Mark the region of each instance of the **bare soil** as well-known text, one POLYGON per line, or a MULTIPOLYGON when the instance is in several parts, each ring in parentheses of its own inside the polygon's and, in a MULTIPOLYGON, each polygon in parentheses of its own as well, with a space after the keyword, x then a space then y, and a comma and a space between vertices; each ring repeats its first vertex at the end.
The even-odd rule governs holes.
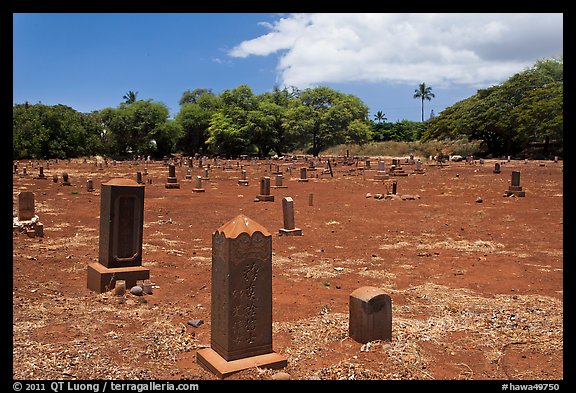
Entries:
MULTIPOLYGON (((289 163, 280 162, 287 188, 272 190, 275 202, 255 202, 261 176, 270 176, 273 168, 264 163, 246 166, 249 186, 238 185, 240 170, 211 169, 204 193, 193 193, 194 181, 185 179, 186 167, 176 167, 180 189, 166 189, 168 167, 160 161, 152 162, 143 178, 146 184, 143 242, 143 265, 150 268, 154 293, 145 296, 100 294, 87 290, 87 265, 98 260, 100 184, 116 177, 135 179, 136 171, 144 171, 144 163, 125 161, 99 169, 91 159, 53 162, 44 170, 47 180, 34 179, 39 170, 23 160, 18 166, 28 165, 26 177, 13 175, 13 205, 16 210, 19 191, 34 191, 36 212, 44 227, 44 237, 32 237, 17 231, 13 234, 13 379, 218 379, 195 362, 196 350, 210 345, 211 235, 217 228, 242 212, 273 232, 273 350, 289 359, 284 370, 293 379, 409 379, 426 380, 563 379, 563 162, 502 160, 501 174, 493 174, 495 159, 479 163, 452 162, 443 167, 424 164, 425 173, 394 178, 398 183, 397 194, 414 196, 409 200, 377 199, 365 195, 387 192, 383 180, 374 181, 375 159, 371 171, 350 171, 357 166, 334 165, 334 177, 322 173, 322 164, 307 183, 298 182, 299 169, 288 173, 289 163), (392 296, 393 328, 391 341, 374 341, 364 346, 348 337, 348 306, 350 293, 362 286, 377 286, 392 296), (283 223, 281 202, 284 195, 294 198, 296 226, 303 230, 303 236, 277 236, 283 223), (519 170, 526 197, 505 197, 513 170, 519 170), (72 186, 62 186, 62 172, 68 172, 72 186), (204 324, 196 328, 187 323, 190 319, 204 319, 204 324), (86 179, 93 179, 95 192, 86 191, 86 179), (58 183, 52 182, 52 174, 58 173, 58 183), (308 194, 314 193, 311 207, 308 194)), ((270 379, 279 370, 251 369, 233 375, 228 379, 270 379)), ((203 173, 195 161, 191 178, 203 173)), ((414 165, 402 165, 411 174, 414 165)), ((300 160, 295 168, 308 164, 300 160)))

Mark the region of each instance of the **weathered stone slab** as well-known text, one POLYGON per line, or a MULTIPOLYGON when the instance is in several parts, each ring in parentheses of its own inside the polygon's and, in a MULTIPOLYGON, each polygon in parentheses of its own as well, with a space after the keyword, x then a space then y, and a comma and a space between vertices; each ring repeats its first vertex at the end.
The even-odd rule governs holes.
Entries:
POLYGON ((354 340, 361 343, 365 343, 376 340, 391 340, 392 334, 392 302, 390 296, 386 294, 379 288, 375 287, 365 286, 357 289, 350 294, 349 309, 349 336, 354 340))

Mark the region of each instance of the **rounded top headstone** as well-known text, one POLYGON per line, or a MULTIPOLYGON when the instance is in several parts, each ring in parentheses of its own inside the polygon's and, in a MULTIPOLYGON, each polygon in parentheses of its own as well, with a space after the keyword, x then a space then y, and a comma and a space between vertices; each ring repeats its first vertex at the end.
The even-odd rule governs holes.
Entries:
POLYGON ((134 180, 126 178, 114 178, 105 183, 102 183, 102 185, 117 186, 141 186, 143 185, 139 184, 134 180))

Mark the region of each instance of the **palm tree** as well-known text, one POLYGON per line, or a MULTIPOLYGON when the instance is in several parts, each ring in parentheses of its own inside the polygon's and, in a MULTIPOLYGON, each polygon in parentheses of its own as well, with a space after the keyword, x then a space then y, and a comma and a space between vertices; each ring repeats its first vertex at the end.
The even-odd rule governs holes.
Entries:
POLYGON ((130 104, 135 102, 136 101, 136 97, 138 93, 139 92, 130 91, 125 95, 123 96, 123 100, 124 99, 126 103, 130 104))
POLYGON ((381 123, 383 121, 387 120, 384 113, 382 111, 378 111, 374 116, 375 120, 379 122, 377 123, 381 123))
POLYGON ((419 88, 415 89, 415 93, 413 97, 414 98, 421 98, 422 106, 421 105, 421 110, 422 122, 424 122, 424 99, 427 99, 429 101, 436 96, 432 93, 432 89, 431 87, 427 87, 424 82, 420 84, 419 83, 419 88))

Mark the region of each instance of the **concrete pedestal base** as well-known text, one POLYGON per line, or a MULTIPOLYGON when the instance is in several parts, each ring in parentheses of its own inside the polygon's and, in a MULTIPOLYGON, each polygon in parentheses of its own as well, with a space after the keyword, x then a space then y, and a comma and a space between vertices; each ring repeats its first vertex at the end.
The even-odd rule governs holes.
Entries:
POLYGON ((287 366, 287 359, 277 353, 273 352, 267 354, 254 356, 231 361, 227 361, 215 351, 211 348, 206 348, 197 351, 196 356, 197 363, 220 378, 223 379, 234 373, 247 369, 255 367, 279 369, 287 366))
POLYGON ((166 183, 165 186, 165 188, 170 189, 178 189, 180 188, 180 184, 178 183, 166 183))
POLYGON ((191 191, 196 192, 205 192, 205 189, 201 188, 195 188, 191 191))
POLYGON ((282 235, 287 236, 302 236, 302 230, 298 228, 292 229, 286 229, 282 228, 280 229, 279 230, 279 235, 282 236, 282 235))
POLYGON ((260 201, 267 202, 273 202, 274 200, 274 195, 257 195, 257 199, 260 201))
POLYGON ((127 289, 135 286, 138 280, 145 280, 150 278, 150 270, 141 266, 114 268, 108 268, 97 262, 88 265, 87 284, 88 289, 100 293, 106 292, 114 288, 116 280, 125 280, 127 289))

